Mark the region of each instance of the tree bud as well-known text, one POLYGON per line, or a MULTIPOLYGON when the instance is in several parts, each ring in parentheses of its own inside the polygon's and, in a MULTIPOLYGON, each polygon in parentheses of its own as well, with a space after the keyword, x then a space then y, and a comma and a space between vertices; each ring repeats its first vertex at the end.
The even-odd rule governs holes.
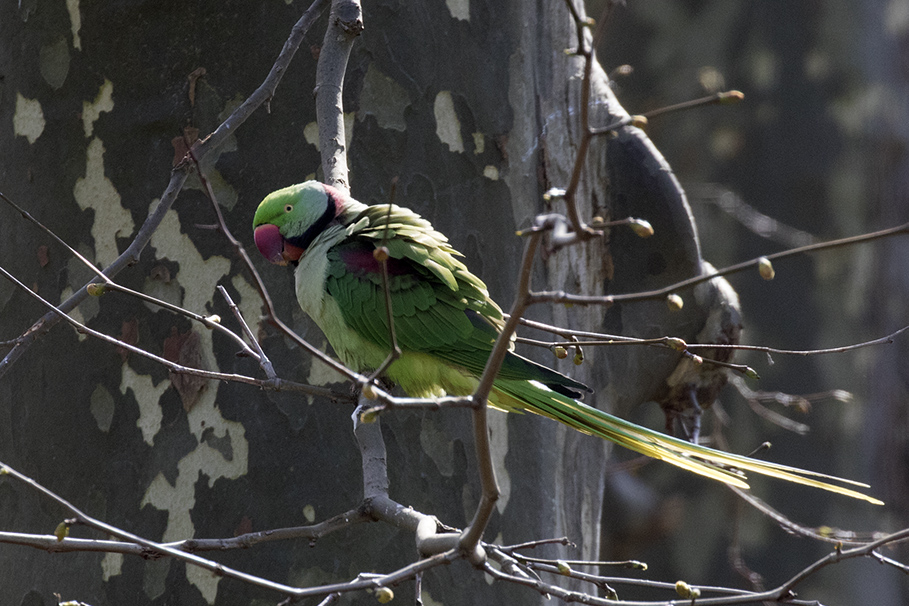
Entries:
POLYGON ((93 283, 86 286, 87 293, 91 296, 95 297, 99 297, 106 292, 106 288, 104 284, 100 283, 93 283))
POLYGON ((380 263, 386 261, 390 257, 387 247, 381 246, 376 248, 373 252, 374 259, 380 263))
POLYGON ((63 541, 69 534, 69 526, 66 522, 62 522, 55 528, 54 534, 58 542, 63 541))
POLYGON ((758 259, 758 268, 760 276, 765 280, 770 280, 774 279, 775 275, 775 271, 771 262, 767 257, 762 257, 758 259))
POLYGON ((378 601, 382 604, 386 604, 394 599, 394 592, 390 588, 386 587, 380 587, 375 590, 375 594, 378 601))
POLYGON ((629 223, 629 225, 632 230, 638 237, 645 238, 651 237, 654 233, 654 229, 648 221, 641 219, 634 218, 629 223))
POLYGON ((682 338, 671 337, 666 339, 666 345, 672 349, 681 352, 687 350, 687 344, 682 338))

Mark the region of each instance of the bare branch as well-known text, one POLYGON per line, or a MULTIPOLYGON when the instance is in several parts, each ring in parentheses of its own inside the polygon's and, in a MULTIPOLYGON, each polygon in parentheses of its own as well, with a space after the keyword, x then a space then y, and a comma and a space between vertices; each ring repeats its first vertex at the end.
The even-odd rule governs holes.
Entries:
POLYGON ((736 103, 744 99, 744 94, 739 91, 734 90, 715 93, 711 95, 663 107, 638 115, 622 118, 607 126, 589 129, 592 135, 601 135, 610 133, 621 127, 633 124, 640 127, 645 126, 648 119, 667 113, 691 109, 711 105, 721 104, 722 105, 736 103))
POLYGON ((387 454, 378 418, 374 418, 371 422, 361 422, 361 416, 360 411, 368 406, 370 400, 361 394, 359 404, 352 416, 354 424, 354 431, 361 453, 363 476, 364 499, 373 499, 379 497, 388 497, 389 481, 387 471, 387 454))
POLYGON ((261 367, 270 380, 278 377, 271 362, 262 349, 260 344, 243 317, 238 307, 234 302, 225 288, 220 283, 217 287, 219 292, 225 300, 237 320, 240 324, 243 332, 251 344, 261 367))
MULTIPOLYGON (((316 524, 305 526, 273 529, 249 533, 226 539, 193 539, 161 544, 167 547, 188 552, 213 551, 225 551, 237 549, 247 549, 262 543, 295 539, 308 539, 312 545, 316 540, 329 534, 356 524, 371 521, 366 507, 360 507, 316 524)), ((51 553, 64 552, 98 551, 145 557, 156 557, 161 556, 140 545, 129 542, 105 540, 82 539, 66 537, 61 540, 54 535, 39 535, 9 532, 0 532, 0 543, 23 545, 47 551, 51 553)))
POLYGON ((342 96, 347 64, 354 40, 364 28, 359 0, 333 0, 328 25, 319 57, 316 76, 316 103, 320 150, 322 157, 323 181, 348 193, 350 189, 346 152, 346 144, 342 96))
POLYGON ((193 368, 181 365, 151 353, 145 350, 95 330, 79 322, 65 313, 60 307, 55 306, 30 289, 1 266, 0 273, 18 287, 40 302, 63 320, 73 326, 79 333, 86 334, 154 361, 168 368, 171 372, 210 379, 244 383, 276 391, 299 391, 313 395, 324 396, 336 401, 350 399, 325 388, 307 385, 276 378, 265 380, 257 379, 243 375, 217 372, 193 368))
MULTIPOLYGON (((668 347, 678 349, 672 342, 682 340, 667 336, 646 339, 564 328, 522 318, 520 324, 536 329, 552 333, 570 339, 581 337, 590 339, 579 343, 588 346, 645 345, 668 347)), ((909 329, 908 325, 885 336, 860 343, 832 348, 801 350, 784 349, 753 345, 739 344, 705 344, 684 342, 684 348, 690 351, 720 349, 755 351, 771 354, 808 356, 843 353, 871 346, 890 344, 898 336, 909 329)), ((549 349, 559 346, 574 346, 577 341, 542 341, 518 336, 518 342, 549 349)), ((717 362, 705 358, 704 361, 717 362)))
POLYGON ((531 303, 565 303, 579 305, 611 305, 617 302, 628 302, 661 299, 678 291, 716 278, 759 266, 763 260, 772 260, 810 252, 833 249, 900 235, 909 234, 909 222, 898 226, 878 231, 786 250, 759 257, 671 284, 665 287, 649 291, 601 296, 572 294, 561 291, 536 292, 531 294, 531 303))
POLYGON ((571 540, 566 537, 561 537, 559 538, 554 538, 542 539, 506 546, 501 546, 498 548, 507 553, 513 554, 515 551, 529 549, 533 549, 545 545, 553 544, 573 547, 577 547, 571 540))
POLYGON ((474 428, 475 448, 482 491, 481 499, 471 523, 461 536, 460 545, 462 550, 482 559, 481 555, 476 552, 480 548, 479 543, 499 496, 499 491, 492 462, 487 419, 487 403, 495 378, 510 347, 511 337, 517 328, 521 316, 527 307, 531 280, 532 268, 541 236, 540 231, 530 235, 525 245, 520 271, 516 298, 509 317, 497 339, 474 394, 473 424, 474 428))
POLYGON ((377 416, 368 412, 376 407, 370 407, 370 400, 361 394, 360 402, 353 414, 354 431, 361 453, 363 477, 364 502, 372 519, 379 520, 414 533, 417 551, 424 556, 436 555, 448 552, 456 552, 458 536, 456 532, 439 533, 440 525, 436 518, 402 506, 388 497, 388 492, 390 483, 387 472, 387 458, 386 449, 377 416))
POLYGON ((909 326, 905 326, 886 336, 871 340, 855 344, 832 348, 804 350, 795 350, 774 348, 763 346, 748 345, 696 344, 688 344, 689 349, 703 348, 716 349, 731 349, 763 352, 768 354, 772 353, 784 355, 797 355, 802 356, 821 355, 847 352, 868 347, 893 343, 893 339, 909 329, 909 326))
POLYGON ((837 549, 806 568, 775 590, 771 592, 781 597, 790 594, 792 589, 821 569, 832 564, 838 563, 844 560, 859 557, 874 557, 878 559, 880 555, 875 555, 876 550, 880 547, 902 541, 909 540, 909 529, 904 529, 898 532, 890 534, 868 544, 847 550, 837 549))
POLYGON ((610 1, 606 2, 589 46, 586 40, 586 27, 591 24, 589 20, 582 18, 574 6, 572 0, 565 0, 575 24, 577 32, 577 54, 584 58, 584 71, 581 85, 580 118, 582 133, 570 179, 564 194, 568 218, 575 233, 580 241, 603 234, 582 224, 577 208, 576 196, 590 144, 593 137, 590 127, 589 116, 591 88, 591 76, 595 50, 605 32, 605 27, 615 2, 610 1))
POLYGON ((646 570, 648 567, 646 563, 636 560, 612 561, 571 560, 561 559, 557 560, 540 558, 533 558, 519 554, 515 554, 521 561, 529 563, 557 565, 561 563, 571 566, 611 567, 619 567, 640 570, 646 570))
POLYGON ((730 486, 730 490, 750 505, 777 523, 781 528, 795 535, 835 544, 865 545, 888 536, 884 533, 863 534, 854 531, 844 530, 827 527, 819 528, 813 528, 798 524, 756 496, 749 492, 730 486))
POLYGON ((22 217, 35 225, 68 250, 71 254, 77 258, 103 281, 109 283, 111 280, 90 261, 42 223, 35 218, 27 211, 15 203, 8 197, 0 191, 0 198, 15 209, 22 217))
MULTIPOLYGON (((100 521, 89 516, 55 493, 44 487, 34 480, 0 462, 0 475, 8 475, 23 483, 62 506, 74 517, 65 522, 66 526, 82 525, 99 530, 107 534, 143 547, 151 554, 169 556, 200 567, 220 576, 232 578, 297 598, 323 596, 338 592, 348 592, 366 589, 373 590, 383 587, 392 586, 421 572, 452 561, 461 557, 457 550, 449 550, 408 565, 391 573, 382 575, 370 575, 369 578, 348 583, 332 584, 308 588, 297 588, 271 581, 233 569, 172 546, 148 540, 100 521)), ((89 547, 100 547, 99 541, 89 547)))

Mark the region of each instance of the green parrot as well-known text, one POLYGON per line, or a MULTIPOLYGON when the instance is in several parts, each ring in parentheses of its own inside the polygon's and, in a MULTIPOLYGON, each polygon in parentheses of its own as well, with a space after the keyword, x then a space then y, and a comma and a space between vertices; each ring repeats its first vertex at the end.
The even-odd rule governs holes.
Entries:
MULTIPOLYGON (((391 349, 381 265, 375 250, 383 245, 387 250, 387 274, 395 333, 402 355, 387 368, 386 376, 414 398, 472 394, 504 323, 502 309, 489 297, 485 284, 468 270, 444 235, 413 211, 394 205, 367 206, 334 188, 313 180, 273 192, 260 203, 253 221, 255 245, 271 263, 295 265, 296 296, 302 309, 316 322, 343 363, 356 372, 372 370, 383 364, 391 349)), ((491 406, 509 412, 529 411, 559 421, 579 431, 604 438, 629 449, 704 476, 741 488, 748 488, 744 471, 750 471, 882 504, 878 499, 821 480, 833 480, 867 488, 865 484, 723 452, 681 440, 618 418, 577 400, 589 388, 569 377, 509 351, 501 367, 488 400, 491 406)))

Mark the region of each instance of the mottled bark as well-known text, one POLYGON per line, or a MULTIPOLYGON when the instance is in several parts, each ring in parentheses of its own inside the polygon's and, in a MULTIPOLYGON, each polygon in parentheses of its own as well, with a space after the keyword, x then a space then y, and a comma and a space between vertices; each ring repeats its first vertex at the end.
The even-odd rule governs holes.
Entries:
MULTIPOLYGON (((362 496, 360 461, 346 405, 211 381, 195 391, 191 407, 172 386, 166 368, 59 327, 27 349, 0 381, 0 457, 97 517, 157 541, 218 537, 321 520, 356 507, 362 496)), ((72 3, 54 6, 26 2, 0 5, 0 102, 3 191, 104 268, 135 236, 185 150, 184 135, 205 137, 261 83, 302 8, 295 3, 205 2, 168 6, 72 3)), ((386 202, 393 177, 399 178, 395 202, 415 209, 446 233, 503 307, 513 298, 522 241, 513 234, 546 208, 542 192, 566 185, 581 133, 578 106, 582 59, 562 52, 578 43, 563 3, 475 2, 436 3, 378 2, 364 6, 366 29, 353 45, 344 90, 351 191, 362 202, 386 202)), ((646 243, 621 234, 557 252, 537 267, 536 287, 596 294, 661 286, 699 271, 698 244, 686 206, 664 161, 640 131, 625 127, 614 140, 596 139, 588 157, 578 198, 582 217, 639 215, 655 224, 658 236, 646 243)), ((502 495, 485 539, 513 543, 565 534, 579 547, 548 554, 592 559, 597 557, 607 445, 541 418, 490 413, 492 442, 502 495)), ((15 604, 49 603, 53 593, 94 604, 246 604, 275 595, 165 559, 150 560, 94 553, 55 555, 0 544, 0 585, 15 604)), ((265 193, 316 174, 320 163, 313 97, 317 53, 301 52, 270 102, 202 164, 234 233, 250 245, 249 218, 265 193)), ((214 287, 222 283, 252 323, 260 316, 261 303, 226 240, 206 227, 215 221, 193 175, 136 263, 117 277, 125 284, 197 312, 231 318, 214 287)), ((459 528, 468 524, 479 497, 468 411, 399 412, 383 418, 392 498, 459 528)), ((226 564, 285 583, 304 585, 349 581, 358 571, 390 570, 416 559, 411 534, 376 523, 331 534, 312 546, 291 542, 222 555, 226 564)), ((160 354, 195 331, 193 356, 206 368, 249 374, 259 371, 230 341, 168 313, 114 293, 83 302, 73 313, 91 326, 160 354)), ((5 209, 0 227, 0 263, 55 303, 84 285, 91 275, 60 248, 5 209)), ((582 367, 561 366, 597 388, 596 405, 628 411, 657 392, 678 358, 644 349, 588 351, 582 367)), ((630 335, 695 337, 706 313, 694 300, 674 315, 660 302, 611 309, 535 307, 529 316, 582 329, 620 329, 630 335)), ((495 583, 461 564, 431 572, 423 581, 424 597, 450 605, 543 600, 526 589, 495 583)), ((48 532, 61 514, 32 494, 0 477, 0 516, 5 531, 48 532)), ((319 385, 337 383, 339 377, 264 326, 259 329, 279 376, 319 385)), ((256 259, 281 313, 305 338, 325 348, 323 336, 297 310, 290 274, 256 259)), ((13 339, 44 313, 25 294, 1 283, 2 339, 13 339)), ((595 68, 591 126, 603 125, 622 113, 600 69, 595 68)), ((320 42, 322 29, 308 33, 303 47, 320 42)))

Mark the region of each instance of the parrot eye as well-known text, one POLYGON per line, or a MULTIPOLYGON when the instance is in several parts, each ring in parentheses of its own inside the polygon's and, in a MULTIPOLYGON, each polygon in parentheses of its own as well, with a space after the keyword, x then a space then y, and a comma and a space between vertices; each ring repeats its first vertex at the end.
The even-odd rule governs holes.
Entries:
POLYGON ((287 204, 284 208, 285 212, 289 213, 293 210, 293 206, 289 204, 287 204))

